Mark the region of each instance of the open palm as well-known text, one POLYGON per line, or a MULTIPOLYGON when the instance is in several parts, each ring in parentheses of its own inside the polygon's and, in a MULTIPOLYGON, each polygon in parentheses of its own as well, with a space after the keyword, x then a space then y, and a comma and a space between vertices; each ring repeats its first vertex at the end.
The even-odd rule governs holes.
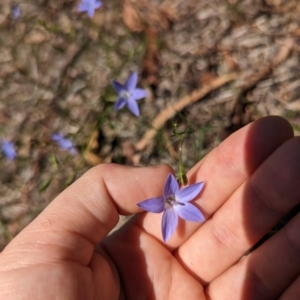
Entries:
POLYGON ((89 171, 54 200, 45 211, 15 238, 0 255, 0 299, 156 299, 160 300, 189 299, 299 299, 300 289, 300 239, 299 234, 300 216, 296 216, 280 231, 249 254, 245 255, 290 209, 299 203, 300 187, 296 179, 300 177, 300 138, 294 138, 290 125, 279 117, 268 117, 255 122, 232 135, 188 172, 189 184, 201 181, 206 181, 204 190, 193 202, 204 214, 207 220, 204 224, 180 221, 176 232, 166 244, 161 240, 161 214, 141 213, 134 216, 127 224, 110 236, 106 237, 117 222, 119 214, 134 214, 142 211, 136 204, 145 199, 161 195, 165 180, 171 169, 167 166, 144 168, 130 168, 113 164, 101 165, 89 171))

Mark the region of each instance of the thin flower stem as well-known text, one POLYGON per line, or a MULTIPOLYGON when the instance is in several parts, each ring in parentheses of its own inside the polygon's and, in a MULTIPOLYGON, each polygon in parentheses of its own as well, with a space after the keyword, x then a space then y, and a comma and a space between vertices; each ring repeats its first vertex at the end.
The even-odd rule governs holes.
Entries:
POLYGON ((179 183, 184 186, 187 185, 188 181, 186 174, 184 170, 182 159, 182 148, 184 139, 182 136, 181 138, 179 150, 179 183))

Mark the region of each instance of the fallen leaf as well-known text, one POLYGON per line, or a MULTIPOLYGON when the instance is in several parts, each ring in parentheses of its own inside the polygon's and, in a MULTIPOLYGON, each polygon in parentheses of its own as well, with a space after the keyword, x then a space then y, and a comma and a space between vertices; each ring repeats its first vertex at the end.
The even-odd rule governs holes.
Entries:
POLYGON ((94 166, 103 163, 103 159, 97 155, 94 151, 98 149, 99 147, 98 139, 99 135, 99 131, 97 130, 93 132, 89 141, 86 149, 84 153, 84 158, 85 160, 88 164, 94 166))
POLYGON ((84 154, 84 158, 87 163, 92 166, 95 166, 104 162, 103 159, 94 153, 92 152, 85 152, 84 154))
POLYGON ((90 139, 86 150, 88 151, 92 151, 98 148, 99 148, 98 138, 99 136, 99 131, 97 130, 93 132, 90 139))
POLYGON ((123 12, 122 14, 123 20, 125 24, 131 31, 136 32, 140 32, 144 30, 145 28, 140 17, 130 1, 131 0, 124 0, 123 7, 123 12))

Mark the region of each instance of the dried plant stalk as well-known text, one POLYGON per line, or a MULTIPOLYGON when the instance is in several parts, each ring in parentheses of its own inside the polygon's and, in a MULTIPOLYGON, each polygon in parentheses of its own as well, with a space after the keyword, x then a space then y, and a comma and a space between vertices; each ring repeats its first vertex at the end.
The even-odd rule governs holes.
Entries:
POLYGON ((190 94, 180 99, 180 100, 173 104, 168 105, 164 110, 159 113, 157 117, 153 120, 152 124, 152 128, 148 130, 140 140, 135 146, 136 151, 141 151, 146 148, 146 147, 154 137, 156 134, 157 130, 161 128, 169 119, 175 116, 177 112, 179 112, 189 105, 201 99, 209 93, 214 90, 220 87, 228 82, 233 80, 237 78, 237 74, 235 73, 225 75, 221 76, 213 80, 208 84, 194 91, 190 94))

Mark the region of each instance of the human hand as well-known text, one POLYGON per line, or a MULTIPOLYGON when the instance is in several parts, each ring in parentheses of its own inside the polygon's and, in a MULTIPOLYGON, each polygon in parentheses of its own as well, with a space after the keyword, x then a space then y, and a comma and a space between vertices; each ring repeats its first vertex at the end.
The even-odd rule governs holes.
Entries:
POLYGON ((105 237, 117 223, 119 214, 134 214, 142 211, 136 203, 148 198, 160 196, 168 173, 172 172, 168 166, 141 168, 132 168, 110 164, 100 165, 89 171, 61 194, 26 228, 0 254, 0 299, 140 299, 176 300, 181 299, 279 299, 300 299, 300 239, 299 235, 300 215, 296 217, 274 236, 243 259, 243 255, 273 227, 300 200, 300 187, 297 181, 300 174, 300 138, 293 138, 293 130, 286 121, 277 117, 268 117, 259 120, 236 132, 210 153, 188 173, 189 184, 201 181, 206 181, 204 189, 194 202, 200 208, 207 220, 204 224, 180 221, 177 230, 167 244, 163 243, 160 228, 161 216, 145 212, 138 214, 113 235, 105 237))

